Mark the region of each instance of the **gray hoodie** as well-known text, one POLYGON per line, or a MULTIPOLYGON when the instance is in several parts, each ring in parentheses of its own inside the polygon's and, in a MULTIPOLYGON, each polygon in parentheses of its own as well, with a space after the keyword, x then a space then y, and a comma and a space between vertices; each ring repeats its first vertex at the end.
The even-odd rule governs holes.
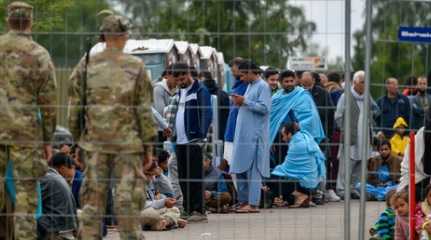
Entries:
POLYGON ((158 113, 159 112, 161 116, 165 115, 163 113, 165 108, 169 103, 170 98, 175 94, 175 88, 174 90, 170 90, 167 85, 167 81, 168 80, 164 79, 163 80, 155 84, 153 90, 154 103, 154 107, 158 113))

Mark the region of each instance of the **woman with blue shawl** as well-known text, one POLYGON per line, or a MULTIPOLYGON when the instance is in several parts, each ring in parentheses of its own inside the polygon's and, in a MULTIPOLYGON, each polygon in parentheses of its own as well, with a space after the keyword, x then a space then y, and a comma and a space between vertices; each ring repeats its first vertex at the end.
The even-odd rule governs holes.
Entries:
POLYGON ((311 190, 316 188, 321 181, 325 179, 326 175, 325 162, 325 158, 318 145, 314 139, 308 131, 302 130, 296 122, 290 122, 283 126, 281 132, 283 142, 288 142, 289 148, 287 154, 283 163, 275 167, 271 174, 281 180, 278 190, 276 189, 272 189, 273 191, 284 199, 293 199, 293 204, 289 206, 293 208, 304 207, 309 207, 310 203, 310 196, 311 190))

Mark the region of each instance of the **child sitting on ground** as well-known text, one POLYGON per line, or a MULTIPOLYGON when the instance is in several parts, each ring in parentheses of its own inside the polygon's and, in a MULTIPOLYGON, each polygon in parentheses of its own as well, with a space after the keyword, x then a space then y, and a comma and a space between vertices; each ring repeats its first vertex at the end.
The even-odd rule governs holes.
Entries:
POLYGON ((394 202, 394 208, 396 212, 395 230, 394 239, 397 240, 409 240, 409 210, 408 197, 408 193, 404 191, 400 192, 397 192, 394 197, 393 204, 394 202))
POLYGON ((416 232, 420 237, 421 240, 426 240, 430 239, 431 233, 431 185, 428 185, 426 189, 426 199, 422 202, 417 205, 415 215, 415 226, 416 232))
POLYGON ((170 180, 168 176, 167 175, 167 168, 169 155, 166 151, 162 151, 158 154, 157 163, 158 167, 155 173, 156 173, 153 183, 154 187, 162 194, 166 197, 170 197, 171 198, 175 197, 175 194, 174 189, 170 180))
POLYGON ((204 190, 205 188, 204 196, 205 202, 207 207, 209 211, 219 213, 228 213, 228 206, 231 202, 232 198, 229 192, 228 186, 225 180, 224 173, 219 169, 213 166, 212 167, 212 162, 209 158, 205 158, 203 163, 204 173, 204 190))
POLYGON ((168 161, 170 157, 170 154, 166 151, 162 150, 158 155, 158 162, 157 160, 158 165, 161 169, 164 175, 167 176, 168 176, 168 161))
POLYGON ((409 137, 407 133, 406 129, 408 126, 406 122, 402 117, 398 117, 393 127, 395 132, 390 141, 392 148, 392 153, 397 156, 402 157, 404 156, 404 153, 405 149, 409 142, 409 137))
POLYGON ((187 225, 187 221, 180 218, 180 212, 178 208, 174 207, 177 199, 168 197, 166 198, 162 197, 160 193, 155 189, 153 182, 156 175, 160 173, 161 170, 158 168, 157 164, 154 160, 151 164, 144 164, 144 173, 148 181, 146 185, 147 200, 146 200, 144 209, 141 213, 141 223, 144 230, 149 230, 160 231, 167 230, 178 227, 183 228, 187 225))
POLYGON ((394 201, 394 197, 396 193, 396 189, 392 189, 394 190, 389 191, 386 196, 386 208, 380 215, 378 219, 374 225, 369 231, 371 236, 370 240, 390 240, 394 238, 395 215, 395 212, 393 208, 394 201))

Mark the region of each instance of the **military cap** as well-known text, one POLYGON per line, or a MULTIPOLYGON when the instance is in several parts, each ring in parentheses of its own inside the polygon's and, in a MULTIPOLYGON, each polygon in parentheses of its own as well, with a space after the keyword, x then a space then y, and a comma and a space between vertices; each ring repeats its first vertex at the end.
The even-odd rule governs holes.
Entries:
POLYGON ((32 17, 33 7, 30 5, 24 2, 18 1, 14 1, 7 6, 7 16, 8 18, 31 19, 32 17))
POLYGON ((113 14, 113 12, 106 10, 102 10, 98 15, 102 15, 108 14, 108 16, 104 17, 104 18, 100 27, 100 32, 104 34, 115 33, 123 33, 127 32, 130 28, 130 21, 126 18, 125 17, 113 14))
POLYGON ((53 138, 53 144, 54 148, 60 148, 61 145, 70 145, 70 146, 74 144, 73 136, 72 135, 68 129, 58 126, 57 125, 53 138))

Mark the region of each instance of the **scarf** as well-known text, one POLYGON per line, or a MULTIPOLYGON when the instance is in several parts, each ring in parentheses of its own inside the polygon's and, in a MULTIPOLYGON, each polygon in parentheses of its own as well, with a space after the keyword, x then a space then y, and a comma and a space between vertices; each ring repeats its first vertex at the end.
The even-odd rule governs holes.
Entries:
POLYGON ((299 123, 300 129, 309 132, 319 144, 325 137, 317 108, 309 92, 301 87, 297 87, 287 94, 284 91, 280 90, 272 97, 272 103, 270 119, 270 142, 273 142, 279 130, 284 123, 291 121, 295 121, 299 123), (309 109, 309 111, 296 111, 299 109, 309 109))

